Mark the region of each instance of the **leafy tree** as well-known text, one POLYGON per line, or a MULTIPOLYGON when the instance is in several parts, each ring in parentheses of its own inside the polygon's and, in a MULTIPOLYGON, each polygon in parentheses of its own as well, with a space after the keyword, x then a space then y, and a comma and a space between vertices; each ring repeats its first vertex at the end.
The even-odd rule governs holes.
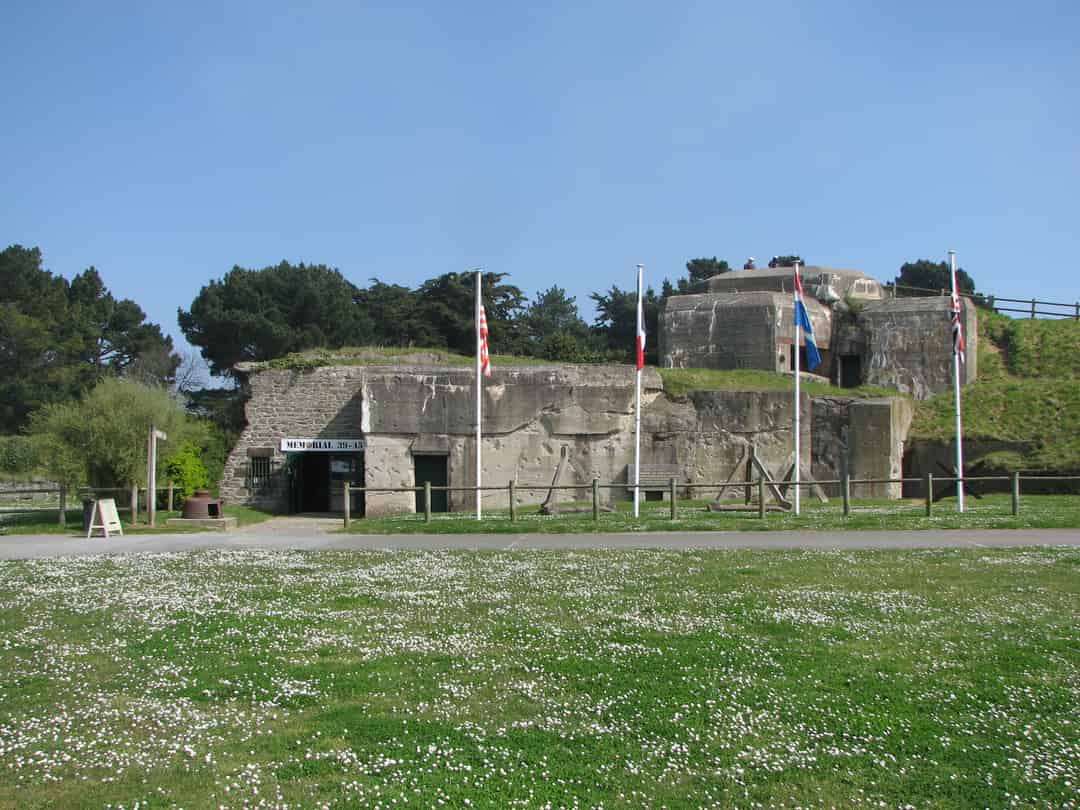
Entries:
POLYGON ((169 381, 179 360, 172 351, 172 340, 156 325, 145 322, 145 314, 132 300, 116 300, 104 285, 97 271, 91 267, 70 282, 43 269, 41 250, 14 245, 0 252, 0 430, 15 431, 24 425, 29 413, 42 405, 74 398, 107 375, 135 375, 156 383, 169 381))
POLYGON ((588 326, 579 314, 575 298, 567 295, 563 287, 553 286, 547 290, 538 293, 518 320, 529 342, 529 353, 549 360, 570 362, 592 349, 592 336, 588 326))
POLYGON ((170 382, 179 363, 179 357, 172 353, 172 341, 157 324, 145 323, 145 313, 134 301, 127 299, 117 301, 105 286, 97 270, 92 266, 72 279, 68 292, 70 317, 75 327, 80 356, 89 370, 92 382, 100 379, 108 369, 121 373, 142 362, 144 375, 154 382, 170 382))
POLYGON ((44 466, 56 480, 69 486, 124 487, 145 479, 148 435, 151 424, 166 432, 170 439, 162 443, 159 464, 163 470, 172 455, 188 441, 201 442, 205 437, 206 427, 190 417, 164 387, 143 385, 137 382, 110 377, 102 381, 81 400, 50 404, 35 412, 30 419, 29 432, 40 450, 44 466))
POLYGON ((695 291, 704 291, 708 278, 729 272, 733 269, 726 260, 719 260, 715 257, 710 258, 698 258, 690 260, 686 264, 689 285, 695 291))
POLYGON ((441 346, 443 342, 434 327, 423 319, 420 314, 418 293, 405 286, 385 283, 374 277, 370 287, 359 291, 357 300, 373 324, 375 332, 374 340, 383 345, 405 348, 412 346, 441 346))
MULTIPOLYGON (((593 329, 602 336, 607 348, 616 356, 632 362, 636 354, 637 302, 636 290, 624 291, 613 285, 607 293, 592 293, 590 297, 595 302, 598 313, 593 329)), ((650 287, 645 290, 643 297, 643 306, 646 331, 646 363, 657 364, 659 355, 657 342, 659 313, 663 302, 650 287)))
MULTIPOLYGON (((903 264, 894 282, 897 287, 897 293, 902 296, 927 296, 940 295, 943 289, 946 293, 951 291, 949 264, 943 261, 933 262, 924 258, 916 261, 903 264), (902 289, 905 287, 917 289, 902 289)), ((973 280, 963 269, 957 268, 957 286, 961 294, 975 294, 975 285, 973 280)))
MULTIPOLYGON (((418 317, 430 326, 438 342, 431 345, 450 349, 467 355, 475 351, 474 303, 475 297, 475 272, 450 272, 424 282, 417 291, 418 317)), ((513 285, 501 283, 508 274, 485 272, 481 276, 481 291, 489 333, 489 340, 493 352, 513 354, 522 350, 524 343, 514 326, 525 299, 520 289, 513 285)))
POLYGON ((371 319, 359 302, 359 290, 336 270, 323 265, 294 265, 284 262, 257 271, 235 266, 221 281, 214 280, 202 288, 188 311, 178 310, 179 324, 189 343, 200 348, 213 374, 228 374, 236 362, 267 360, 293 352, 320 347, 333 348, 370 343, 376 333, 371 319))

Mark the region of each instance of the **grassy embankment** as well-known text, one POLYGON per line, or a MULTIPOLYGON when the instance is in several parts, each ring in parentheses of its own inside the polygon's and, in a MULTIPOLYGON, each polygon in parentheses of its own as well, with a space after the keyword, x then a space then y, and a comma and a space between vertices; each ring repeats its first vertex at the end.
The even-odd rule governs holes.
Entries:
POLYGON ((0 806, 26 808, 459 807, 1079 807, 1080 770, 1080 551, 1046 549, 867 552, 863 551, 378 553, 224 550, 196 553, 0 562, 0 806))
MULTIPOLYGON (((962 388, 965 439, 1024 443, 1028 451, 1002 451, 987 459, 1003 470, 1080 471, 1080 322, 1069 320, 1014 320, 1000 314, 979 310, 978 380, 962 388)), ((954 405, 951 391, 919 404, 910 438, 952 440, 954 405)))

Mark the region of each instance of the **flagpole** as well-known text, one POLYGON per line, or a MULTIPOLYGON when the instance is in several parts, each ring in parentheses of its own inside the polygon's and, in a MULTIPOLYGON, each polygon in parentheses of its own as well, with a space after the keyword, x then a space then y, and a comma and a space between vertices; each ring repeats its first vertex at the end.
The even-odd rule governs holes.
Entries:
MULTIPOLYGON (((793 286, 793 319, 794 331, 793 335, 794 383, 794 474, 793 481, 794 487, 793 506, 796 517, 800 514, 800 469, 801 465, 800 446, 801 415, 800 400, 800 327, 798 322, 797 305, 797 288, 793 286)), ((794 271, 797 277, 799 271, 799 262, 794 262, 794 271)))
MULTIPOLYGON (((954 341, 953 354, 953 366, 956 439, 955 444, 955 459, 957 483, 957 504, 959 513, 965 512, 962 431, 961 400, 960 385, 960 355, 959 348, 954 341)), ((956 273, 956 251, 948 250, 949 257, 952 299, 952 304, 957 310, 958 328, 962 330, 960 300, 958 293, 956 273)), ((928 498, 932 497, 932 493, 927 493, 928 498)))
MULTIPOLYGON (((640 499, 640 434, 641 412, 641 384, 642 370, 635 360, 636 369, 635 382, 635 418, 634 505, 634 518, 639 517, 640 499)), ((637 314, 635 342, 635 354, 637 353, 641 338, 640 334, 643 317, 642 289, 643 273, 643 265, 637 264, 637 314)))
POLYGON ((474 308, 475 342, 475 379, 476 415, 475 434, 476 438, 475 469, 475 505, 476 517, 478 521, 482 519, 481 490, 482 474, 481 470, 482 458, 481 446, 482 414, 482 388, 480 319, 481 315, 481 281, 482 271, 478 269, 475 274, 475 301, 474 308))

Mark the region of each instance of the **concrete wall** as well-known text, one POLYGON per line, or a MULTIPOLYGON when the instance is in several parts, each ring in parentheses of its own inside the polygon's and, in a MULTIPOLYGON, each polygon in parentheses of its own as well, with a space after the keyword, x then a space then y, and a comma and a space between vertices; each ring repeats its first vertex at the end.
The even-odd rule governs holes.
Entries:
MULTIPOLYGON (((221 491, 225 500, 283 511, 288 508, 288 494, 282 475, 270 486, 249 492, 245 479, 248 448, 269 448, 279 467, 285 457, 279 449, 281 437, 366 439, 365 480, 367 487, 414 487, 414 453, 439 453, 447 455, 450 486, 472 486, 475 474, 474 406, 471 369, 458 368, 343 367, 295 371, 263 371, 250 376, 252 397, 247 406, 248 424, 226 465, 221 491)), ((514 479, 521 504, 542 502, 564 447, 568 457, 560 485, 581 485, 582 500, 594 476, 604 483, 626 483, 626 469, 633 461, 633 369, 626 366, 555 366, 551 367, 500 367, 484 387, 484 485, 504 486, 514 479)), ((783 476, 791 462, 793 409, 791 392, 698 391, 676 398, 663 393, 659 374, 648 369, 643 376, 642 462, 677 464, 680 484, 743 480, 750 446, 774 476, 783 476)), ((826 419, 824 406, 803 395, 803 465, 821 474, 837 467, 837 449, 854 434, 867 453, 851 453, 852 475, 888 475, 898 459, 886 445, 907 432, 907 424, 893 419, 896 407, 845 402, 831 407, 836 413, 826 419), (887 443, 878 436, 894 433, 887 443), (886 453, 884 463, 875 454, 886 453)), ((414 493, 367 493, 368 515, 413 512, 414 493)), ((472 509, 473 493, 451 493, 451 509, 472 509)), ((506 507, 506 492, 486 493, 485 505, 506 507)), ((604 500, 629 498, 628 489, 602 490, 604 500)), ((715 497, 717 489, 694 491, 696 497, 715 497)), ((728 498, 742 494, 729 488, 728 498)))
MULTIPOLYGON (((946 297, 900 298, 867 305, 858 315, 858 322, 866 334, 866 353, 862 364, 865 383, 889 387, 921 399, 927 399, 940 392, 951 390, 953 361, 950 311, 950 299, 946 297)), ((967 362, 962 367, 961 384, 975 380, 977 370, 977 309, 968 299, 963 299, 962 319, 967 348, 967 362)))
MULTIPOLYGON (((791 351, 794 333, 792 295, 772 292, 751 292, 747 293, 709 293, 668 298, 660 315, 659 336, 660 365, 669 368, 756 369, 786 372, 791 368, 791 351)), ((830 310, 810 298, 806 303, 819 349, 827 351, 830 345, 832 318, 830 310)))
MULTIPOLYGON (((846 469, 854 479, 900 479, 904 473, 905 442, 914 414, 914 403, 899 397, 864 399, 836 397, 818 397, 812 402, 813 436, 813 459, 812 474, 816 480, 839 480, 846 469)), ((852 485, 852 497, 900 498, 903 490, 901 483, 852 485)), ((839 485, 829 485, 824 488, 832 497, 840 494, 839 485)))

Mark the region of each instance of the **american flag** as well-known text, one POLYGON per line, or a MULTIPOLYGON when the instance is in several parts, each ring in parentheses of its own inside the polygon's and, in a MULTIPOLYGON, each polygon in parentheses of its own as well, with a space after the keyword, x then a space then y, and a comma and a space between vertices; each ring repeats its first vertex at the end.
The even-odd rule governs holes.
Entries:
POLYGON ((958 355, 961 363, 965 363, 965 345, 961 320, 961 309, 960 300, 958 294, 953 292, 951 302, 950 315, 954 354, 958 355))
POLYGON ((637 308, 636 343, 636 368, 641 371, 645 365, 645 352, 646 338, 645 323, 641 293, 639 288, 637 308))
POLYGON ((488 338, 489 334, 484 307, 481 304, 480 311, 479 329, 480 335, 480 357, 481 371, 485 377, 491 377, 492 373, 489 353, 488 338))

